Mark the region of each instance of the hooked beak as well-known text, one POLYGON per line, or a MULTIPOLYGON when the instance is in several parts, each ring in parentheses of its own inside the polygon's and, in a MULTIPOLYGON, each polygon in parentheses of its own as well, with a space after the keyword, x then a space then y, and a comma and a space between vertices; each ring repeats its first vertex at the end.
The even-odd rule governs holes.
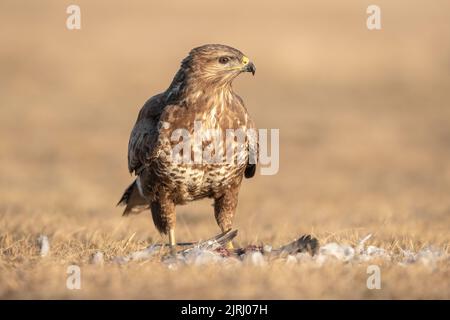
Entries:
POLYGON ((256 68, 254 64, 251 62, 250 62, 244 67, 244 71, 247 72, 251 72, 254 77, 255 71, 256 73, 256 68))
POLYGON ((256 69, 255 65, 251 62, 250 61, 248 57, 244 56, 243 56, 242 60, 242 64, 244 65, 242 69, 241 68, 242 72, 251 72, 253 76, 254 75, 256 71, 256 69))

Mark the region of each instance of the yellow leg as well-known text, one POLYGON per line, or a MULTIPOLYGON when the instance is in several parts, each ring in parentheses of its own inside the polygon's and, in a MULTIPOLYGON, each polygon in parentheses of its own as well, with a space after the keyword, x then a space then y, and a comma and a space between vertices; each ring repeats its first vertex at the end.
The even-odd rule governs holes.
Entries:
MULTIPOLYGON (((229 250, 234 250, 234 247, 232 241, 230 241, 225 244, 225 248, 229 250)), ((226 232, 232 229, 230 228, 221 227, 222 232, 226 232)))
POLYGON ((230 240, 227 244, 226 242, 226 249, 231 250, 235 249, 234 248, 233 244, 230 240))
POLYGON ((172 254, 176 254, 176 242, 175 235, 175 231, 173 228, 169 230, 169 241, 171 252, 172 254))

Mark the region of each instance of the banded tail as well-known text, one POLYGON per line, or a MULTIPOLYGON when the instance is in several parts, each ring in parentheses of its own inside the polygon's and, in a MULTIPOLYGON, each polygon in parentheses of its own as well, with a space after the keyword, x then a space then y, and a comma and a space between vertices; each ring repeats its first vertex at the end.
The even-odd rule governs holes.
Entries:
POLYGON ((138 183, 137 178, 124 192, 121 198, 117 204, 117 206, 126 206, 122 216, 126 216, 130 214, 137 214, 144 210, 149 209, 149 204, 147 200, 143 197, 139 191, 138 183))

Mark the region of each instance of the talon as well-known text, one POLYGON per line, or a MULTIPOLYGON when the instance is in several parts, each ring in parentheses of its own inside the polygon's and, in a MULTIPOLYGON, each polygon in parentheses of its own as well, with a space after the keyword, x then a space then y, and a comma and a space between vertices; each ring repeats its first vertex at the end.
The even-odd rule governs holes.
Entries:
POLYGON ((230 250, 234 250, 234 247, 232 242, 230 241, 231 242, 227 242, 225 246, 226 249, 230 250))

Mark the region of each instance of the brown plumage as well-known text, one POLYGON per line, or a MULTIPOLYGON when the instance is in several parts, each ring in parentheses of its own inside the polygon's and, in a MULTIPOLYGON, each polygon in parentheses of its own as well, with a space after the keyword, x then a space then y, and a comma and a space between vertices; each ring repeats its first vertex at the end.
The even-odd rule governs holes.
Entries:
MULTIPOLYGON (((232 89, 232 82, 241 72, 255 72, 255 67, 239 50, 223 45, 205 45, 192 50, 183 61, 170 86, 166 91, 149 99, 141 109, 129 140, 128 163, 130 173, 135 173, 137 178, 125 191, 118 204, 127 205, 123 214, 138 213, 145 209, 150 208, 155 225, 160 232, 169 235, 171 245, 175 245, 175 225, 176 221, 175 206, 204 198, 214 198, 214 211, 216 220, 222 231, 231 229, 238 199, 238 195, 243 176, 250 178, 255 174, 256 162, 251 160, 256 153, 255 146, 251 138, 246 137, 244 148, 238 149, 232 161, 225 162, 225 156, 214 149, 210 155, 222 160, 217 163, 201 162, 195 161, 195 152, 200 152, 212 144, 212 138, 201 143, 202 150, 193 149, 191 154, 180 152, 181 156, 194 160, 189 163, 176 163, 170 155, 179 141, 173 141, 174 130, 183 129, 192 137, 195 131, 195 123, 201 123, 202 134, 207 134, 207 129, 219 129, 222 135, 217 138, 215 146, 229 147, 225 138, 227 129, 241 130, 246 131, 255 127, 241 99, 232 89)), ((236 148, 236 141, 231 144, 236 148)))

